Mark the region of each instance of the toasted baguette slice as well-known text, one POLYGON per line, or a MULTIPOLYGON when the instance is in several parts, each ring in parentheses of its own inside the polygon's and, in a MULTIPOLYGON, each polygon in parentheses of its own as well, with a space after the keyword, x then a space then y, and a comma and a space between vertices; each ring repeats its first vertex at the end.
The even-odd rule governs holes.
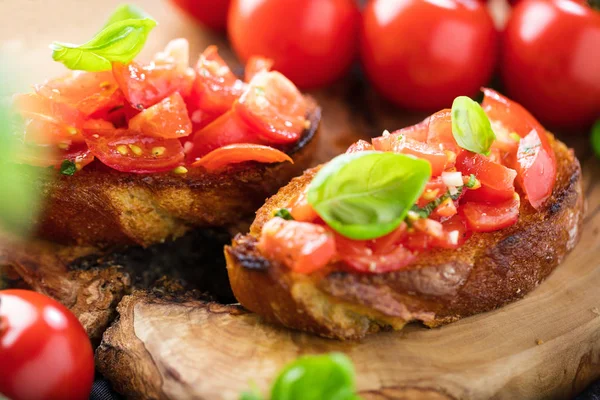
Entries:
POLYGON ((522 202, 519 220, 513 227, 490 233, 475 233, 459 250, 437 249, 422 253, 414 264, 397 272, 373 275, 344 272, 332 265, 311 275, 293 273, 283 265, 262 255, 256 246, 262 227, 272 216, 274 211, 287 205, 289 201, 309 184, 319 168, 310 169, 283 188, 260 209, 248 235, 238 235, 225 250, 228 271, 233 291, 239 302, 248 309, 262 316, 268 321, 327 337, 342 339, 356 339, 383 329, 401 329, 408 322, 418 320, 431 327, 455 321, 463 317, 493 309, 522 297, 533 289, 552 272, 578 241, 584 207, 580 165, 573 152, 549 134, 557 161, 557 181, 552 195, 538 212, 525 201, 522 202))
POLYGON ((89 245, 98 247, 135 244, 146 246, 180 236, 192 227, 227 226, 251 215, 273 194, 293 177, 300 175, 310 164, 316 142, 315 138, 320 121, 320 110, 312 99, 308 99, 310 127, 305 130, 300 141, 287 151, 295 163, 262 164, 251 162, 234 165, 220 173, 209 173, 200 168, 194 168, 184 175, 176 175, 172 173, 142 174, 122 173, 109 168, 96 161, 72 176, 63 176, 52 170, 36 171, 35 183, 40 187, 44 195, 44 202, 39 218, 35 221, 38 228, 35 236, 55 243, 84 246, 89 245))

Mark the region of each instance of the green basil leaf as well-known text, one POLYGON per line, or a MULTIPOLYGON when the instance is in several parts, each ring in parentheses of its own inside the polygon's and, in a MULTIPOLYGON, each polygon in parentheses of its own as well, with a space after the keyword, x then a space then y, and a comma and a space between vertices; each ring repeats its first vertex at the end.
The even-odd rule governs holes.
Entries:
POLYGON ((104 27, 105 28, 114 23, 129 19, 153 19, 151 16, 138 7, 134 5, 128 4, 122 4, 115 10, 107 22, 104 27))
POLYGON ((289 210, 290 209, 285 208, 281 208, 274 213, 274 217, 278 217, 282 218, 286 220, 294 220, 294 219, 289 210))
POLYGON ((592 147, 597 157, 600 158, 600 119, 595 122, 595 123, 592 128, 591 137, 591 141, 592 147))
POLYGON ((325 355, 302 356, 284 368, 273 385, 271 395, 271 400, 354 400, 359 398, 355 393, 354 370, 352 363, 345 355, 338 353, 333 353, 325 355))
POLYGON ((468 97, 464 96, 460 96, 454 99, 451 112, 452 126, 453 136, 460 147, 475 153, 489 155, 490 148, 496 137, 492 129, 489 119, 480 105, 468 97))
POLYGON ((340 155, 324 166, 317 174, 309 186, 308 201, 329 226, 342 235, 353 239, 362 240, 377 238, 389 233, 398 227, 421 194, 431 175, 431 167, 428 161, 406 155, 387 152, 367 151, 340 155))
POLYGON ((263 400, 263 397, 259 394, 255 392, 244 392, 240 395, 239 400, 263 400))
POLYGON ((68 68, 74 70, 97 71, 111 70, 113 62, 130 63, 142 49, 150 32, 156 25, 156 21, 148 17, 140 19, 132 18, 121 20, 116 20, 123 17, 127 13, 138 14, 130 10, 118 10, 110 19, 116 19, 108 25, 93 38, 83 45, 76 45, 58 42, 53 42, 50 47, 53 51, 52 58, 62 63, 68 68))
POLYGON ((77 167, 73 161, 69 160, 64 160, 60 166, 60 173, 64 175, 74 175, 77 171, 77 167))

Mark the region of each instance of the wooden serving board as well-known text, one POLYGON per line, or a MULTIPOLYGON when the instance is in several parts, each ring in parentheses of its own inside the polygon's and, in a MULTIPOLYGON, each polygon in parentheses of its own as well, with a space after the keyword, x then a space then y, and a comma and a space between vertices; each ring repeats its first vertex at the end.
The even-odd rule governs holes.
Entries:
MULTIPOLYGON (((367 399, 557 399, 570 398, 600 376, 600 172, 600 163, 592 157, 586 136, 562 138, 575 147, 584 168, 585 191, 588 203, 581 242, 550 278, 522 300, 495 311, 465 319, 438 329, 429 329, 413 324, 401 332, 379 333, 359 342, 338 342, 267 325, 238 307, 206 302, 192 293, 181 294, 168 290, 136 291, 122 300, 118 309, 120 316, 106 333, 97 353, 97 366, 118 390, 133 398, 180 399, 233 399, 253 381, 264 391, 283 364, 302 354, 340 351, 350 355, 356 366, 359 392, 367 399)), ((52 40, 86 41, 120 1, 108 0, 89 2, 66 0, 51 2, 42 0, 16 1, 0 0, 0 60, 12 60, 14 75, 23 86, 60 73, 64 69, 52 61, 47 46, 52 40)), ((324 162, 342 151, 355 140, 380 134, 383 129, 393 130, 420 120, 424 116, 404 114, 379 99, 356 73, 331 88, 313 93, 323 108, 322 130, 317 159, 324 162)), ((146 0, 137 2, 160 22, 142 55, 147 56, 159 49, 171 38, 186 37, 192 42, 192 54, 197 54, 208 44, 217 43, 228 59, 232 59, 224 37, 203 31, 165 2, 146 0)), ((111 300, 109 309, 117 302, 111 300)))

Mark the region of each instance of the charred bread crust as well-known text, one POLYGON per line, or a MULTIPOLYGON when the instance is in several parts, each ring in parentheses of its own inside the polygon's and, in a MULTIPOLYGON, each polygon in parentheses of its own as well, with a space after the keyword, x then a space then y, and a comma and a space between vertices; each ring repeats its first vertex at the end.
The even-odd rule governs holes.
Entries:
POLYGON ((192 227, 227 226, 251 215, 264 203, 265 199, 310 166, 321 116, 321 110, 312 99, 308 98, 310 127, 306 129, 299 141, 286 151, 293 159, 294 163, 265 164, 250 162, 235 165, 220 173, 209 173, 200 168, 190 169, 186 175, 176 175, 171 173, 143 174, 124 173, 110 169, 95 161, 72 176, 64 176, 52 170, 36 171, 31 166, 32 181, 41 192, 44 200, 42 209, 35 223, 37 227, 36 237, 61 244, 106 246, 135 244, 145 246, 181 236, 192 227))
POLYGON ((260 209, 248 235, 238 235, 225 250, 228 271, 233 291, 239 302, 248 309, 264 317, 267 321, 329 337, 341 339, 357 339, 381 329, 401 329, 407 322, 418 320, 431 327, 451 322, 466 316, 494 309, 522 297, 532 290, 554 270, 579 239, 584 209, 581 168, 572 150, 549 134, 557 161, 557 181, 552 194, 540 211, 535 211, 526 201, 522 202, 519 221, 513 227, 490 233, 476 233, 458 250, 438 249, 421 254, 415 263, 403 270, 391 273, 371 275, 346 272, 338 266, 332 265, 312 275, 295 274, 276 261, 265 258, 255 247, 263 225, 278 208, 285 207, 290 199, 309 184, 319 167, 309 170, 282 189, 260 209))

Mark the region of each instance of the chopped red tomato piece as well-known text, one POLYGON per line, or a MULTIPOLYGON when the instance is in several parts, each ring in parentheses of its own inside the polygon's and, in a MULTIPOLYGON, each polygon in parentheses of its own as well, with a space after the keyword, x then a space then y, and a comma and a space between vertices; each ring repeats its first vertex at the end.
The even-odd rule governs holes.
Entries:
POLYGON ((481 184, 481 188, 467 192, 467 194, 471 200, 488 201, 501 201, 513 198, 514 188, 514 181, 517 174, 516 171, 494 162, 483 155, 466 151, 462 151, 458 156, 456 162, 456 168, 464 175, 474 174, 481 184))
POLYGON ((98 116, 98 114, 105 113, 114 108, 123 105, 124 101, 123 93, 119 88, 117 83, 111 71, 96 72, 74 71, 63 77, 47 81, 43 84, 34 86, 35 91, 42 96, 57 102, 66 103, 77 109, 85 116, 98 116))
POLYGON ((245 82, 250 82, 253 78, 256 75, 260 72, 266 72, 270 71, 274 63, 272 59, 261 57, 254 56, 249 58, 246 64, 245 69, 245 73, 244 78, 245 82))
POLYGON ((434 177, 428 181, 423 192, 421 196, 417 202, 417 206, 422 207, 428 203, 444 195, 448 191, 448 187, 444 183, 439 175, 438 177, 434 177))
POLYGON ((462 150, 457 144, 452 132, 451 109, 444 109, 432 115, 429 119, 427 138, 427 143, 443 150, 451 151, 457 154, 462 150))
POLYGON ((556 162, 554 153, 545 130, 533 116, 520 105, 510 100, 491 89, 483 89, 485 96, 482 106, 491 120, 500 122, 508 131, 517 133, 522 139, 519 144, 519 150, 512 166, 517 172, 517 181, 525 193, 529 202, 534 208, 539 209, 546 199, 551 195, 556 178, 556 162))
POLYGON ((393 145, 399 138, 403 137, 415 140, 421 142, 426 142, 429 122, 429 117, 419 123, 393 132, 389 134, 385 134, 381 136, 372 139, 372 142, 375 149, 381 151, 391 151, 393 145))
POLYGON ((184 159, 184 153, 180 141, 176 139, 167 139, 144 136, 137 132, 125 129, 116 129, 112 131, 102 130, 85 130, 86 141, 92 153, 104 164, 116 170, 124 172, 141 173, 163 172, 169 171, 182 164, 184 159))
POLYGON ((396 153, 408 154, 426 160, 431 164, 432 176, 439 176, 446 168, 448 161, 448 157, 446 153, 428 144, 404 137, 398 137, 395 143, 392 144, 392 151, 396 153))
POLYGON ((143 111, 134 117, 129 122, 129 128, 134 131, 137 131, 149 136, 160 137, 168 139, 185 137, 191 134, 192 130, 192 124, 188 115, 186 105, 181 95, 177 92, 143 111))
POLYGON ((193 148, 189 155, 189 159, 195 160, 220 147, 232 144, 239 143, 261 144, 265 142, 254 133, 250 129, 234 111, 228 111, 199 131, 194 134, 193 139, 193 148))
POLYGON ((184 97, 189 96, 194 79, 194 75, 193 70, 189 69, 182 73, 176 64, 161 63, 159 64, 153 62, 148 65, 142 65, 132 62, 126 65, 119 63, 113 63, 113 74, 126 99, 135 109, 140 110, 150 107, 177 91, 184 97))
POLYGON ((59 168, 65 160, 73 161, 79 170, 91 162, 95 159, 85 143, 75 143, 64 150, 54 146, 44 146, 29 144, 24 144, 18 153, 17 158, 19 162, 29 165, 41 167, 49 167, 53 166, 59 168))
POLYGON ((18 94, 13 97, 13 103, 15 110, 23 116, 25 120, 25 142, 41 145, 66 143, 83 142, 83 137, 81 133, 81 128, 84 122, 84 115, 75 108, 68 104, 58 102, 35 93, 29 93, 27 94, 18 94))
POLYGON ((469 228, 476 232, 488 232, 498 230, 512 225, 518 221, 520 201, 517 194, 513 199, 507 200, 501 203, 495 204, 468 202, 461 207, 469 228))
POLYGON ((290 143, 298 140, 306 126, 307 105, 303 96, 291 81, 278 72, 263 72, 256 75, 250 83, 247 89, 233 108, 250 127, 256 130, 259 136, 269 143, 290 143))
POLYGON ((354 143, 347 149, 346 153, 353 153, 363 151, 375 150, 372 144, 362 139, 354 143))
POLYGON ((218 170, 229 165, 249 161, 254 161, 262 163, 274 163, 287 161, 293 163, 293 161, 286 153, 268 146, 253 144, 239 143, 221 147, 212 151, 192 164, 192 167, 202 167, 210 171, 218 170))
POLYGON ((217 46, 209 46, 201 55, 196 66, 196 78, 194 82, 190 101, 193 110, 198 109, 206 113, 218 115, 225 113, 242 94, 246 85, 234 75, 223 59, 219 56, 217 46))
POLYGON ((308 222, 312 222, 316 220, 319 216, 314 209, 308 202, 307 195, 308 185, 295 199, 290 202, 290 212, 294 220, 308 222))
MULTIPOLYGON (((410 250, 422 251, 431 248, 445 248, 454 249, 460 247, 467 240, 468 236, 466 224, 463 218, 459 215, 455 215, 448 219, 441 224, 442 228, 441 233, 437 224, 433 231, 437 235, 431 235, 426 229, 416 230, 408 236, 406 245, 410 250)), ((421 228, 426 228, 430 223, 421 223, 421 228)))
POLYGON ((294 221, 287 221, 281 218, 273 218, 264 224, 258 246, 259 250, 264 254, 281 262, 295 272, 309 274, 326 266, 335 254, 336 247, 334 236, 325 227, 310 223, 294 221))

